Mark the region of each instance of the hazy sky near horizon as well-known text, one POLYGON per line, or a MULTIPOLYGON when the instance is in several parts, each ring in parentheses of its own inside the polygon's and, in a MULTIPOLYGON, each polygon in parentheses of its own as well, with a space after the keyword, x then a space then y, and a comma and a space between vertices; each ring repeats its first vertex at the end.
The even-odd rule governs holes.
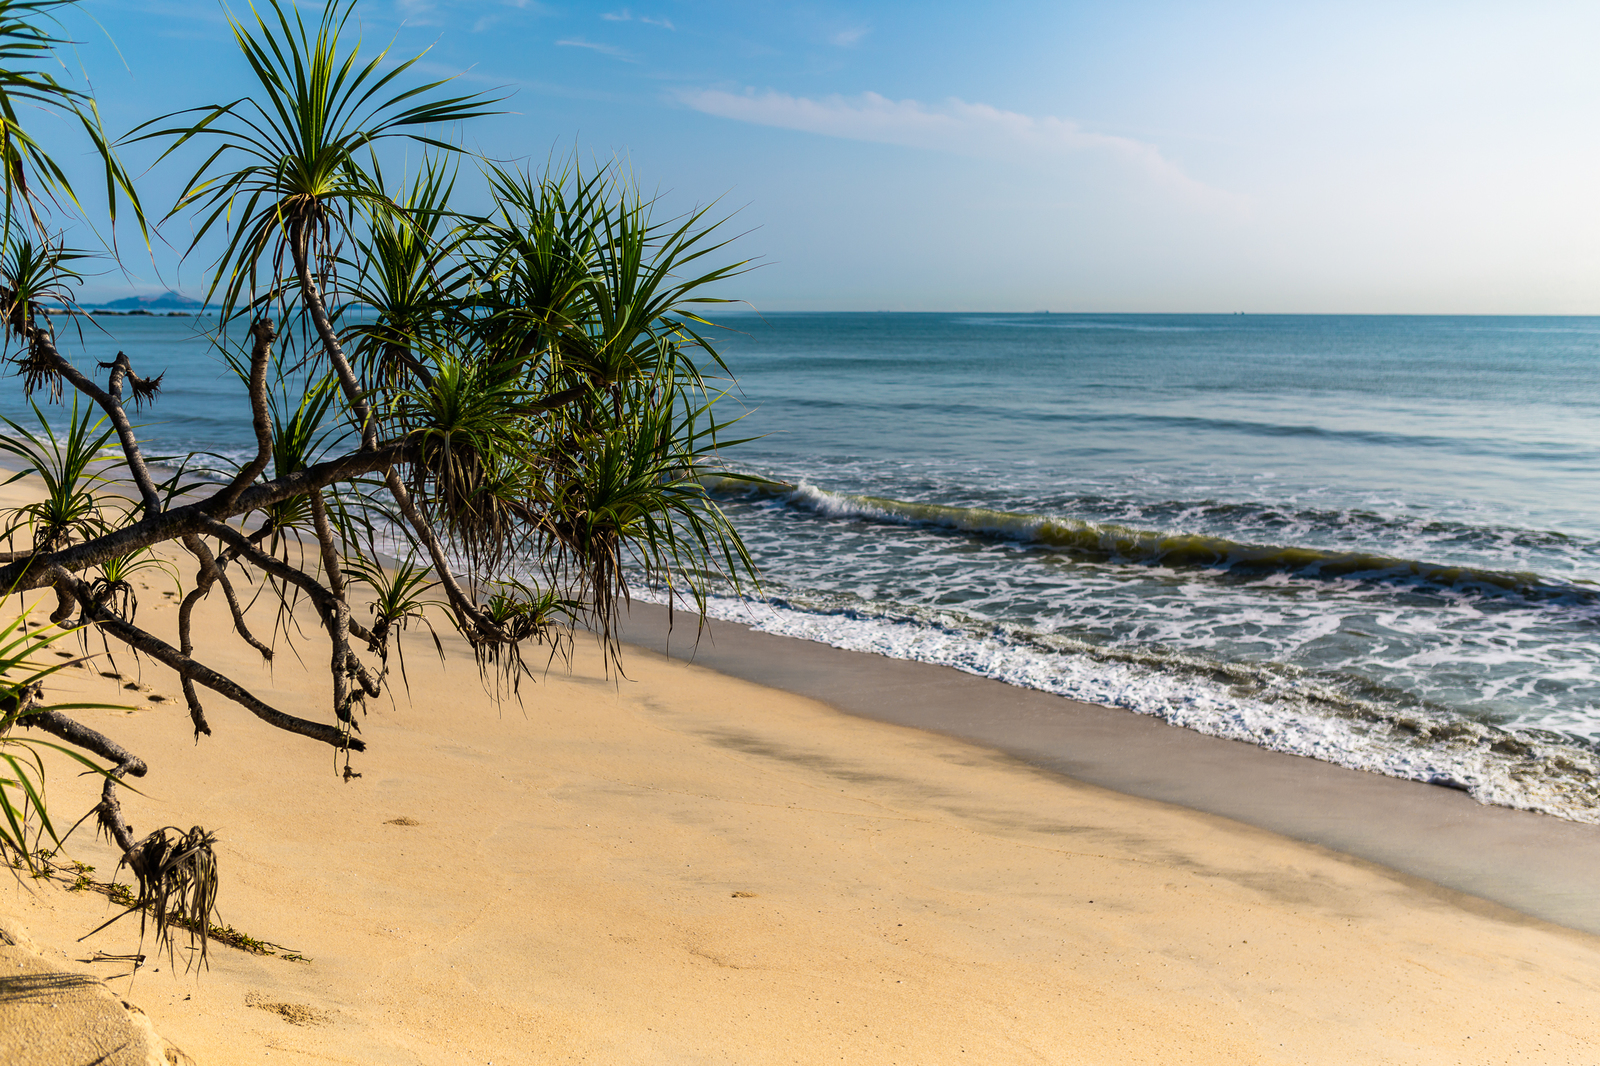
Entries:
MULTIPOLYGON (((470 127, 467 143, 495 157, 624 156, 639 182, 676 210, 720 197, 719 209, 736 210, 737 251, 763 263, 733 289, 760 309, 1460 313, 1600 313, 1600 63, 1600 5, 1571 3, 863 3, 659 2, 603 4, 499 0, 360 0, 364 46, 410 53, 432 47, 421 66, 432 76, 460 75, 471 89, 511 89, 510 112, 470 127)), ((67 17, 111 128, 120 131, 167 111, 247 93, 246 73, 218 4, 180 0, 84 0, 86 19, 67 17)), ((130 253, 136 289, 200 291, 203 270, 162 248, 156 270, 130 253)), ((140 180, 152 205, 169 204, 183 167, 167 163, 140 180)), ((89 296, 128 291, 120 276, 90 282, 89 296)), ((186 223, 176 219, 163 230, 173 246, 187 241, 186 223)))

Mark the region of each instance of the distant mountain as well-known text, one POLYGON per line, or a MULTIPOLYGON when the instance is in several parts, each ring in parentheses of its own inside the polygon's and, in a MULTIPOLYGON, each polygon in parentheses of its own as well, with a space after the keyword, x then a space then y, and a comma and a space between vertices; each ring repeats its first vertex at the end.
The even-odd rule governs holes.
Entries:
POLYGON ((134 296, 104 303, 100 305, 104 309, 121 311, 144 310, 153 312, 172 311, 186 311, 197 312, 203 309, 202 302, 170 290, 158 296, 134 296))

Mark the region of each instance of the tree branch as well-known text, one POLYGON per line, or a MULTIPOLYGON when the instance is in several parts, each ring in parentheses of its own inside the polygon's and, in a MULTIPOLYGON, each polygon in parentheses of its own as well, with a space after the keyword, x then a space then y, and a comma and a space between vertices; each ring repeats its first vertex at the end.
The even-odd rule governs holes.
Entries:
POLYGON ((184 538, 184 545, 201 560, 201 571, 197 578, 197 590, 207 595, 213 584, 220 585, 231 614, 236 632, 268 661, 272 660, 274 651, 253 636, 245 621, 242 608, 223 569, 223 564, 218 561, 197 534, 184 538))
POLYGON ((248 388, 252 409, 252 420, 258 446, 257 456, 242 469, 230 484, 213 498, 216 507, 225 510, 233 505, 240 493, 263 473, 271 459, 272 447, 272 427, 266 393, 266 374, 272 355, 272 343, 278 333, 269 318, 260 317, 252 325, 250 331, 253 340, 251 370, 248 388))
POLYGON ((416 506, 397 471, 391 468, 386 474, 386 485, 400 510, 422 541, 464 634, 476 639, 498 642, 508 639, 501 629, 492 622, 470 600, 451 574, 448 559, 436 534, 416 506))
POLYGON ((380 446, 376 451, 355 452, 246 489, 228 508, 218 507, 215 498, 147 515, 138 522, 57 552, 29 555, 0 567, 0 587, 16 591, 27 591, 55 583, 45 575, 54 566, 72 573, 98 565, 108 559, 200 531, 210 519, 224 519, 268 507, 274 503, 366 474, 386 470, 410 453, 410 442, 402 441, 380 446))
POLYGON ((134 847, 133 831, 123 818, 115 787, 117 780, 127 775, 142 777, 148 772, 145 763, 102 734, 56 711, 45 710, 19 717, 20 723, 26 727, 40 729, 69 743, 106 759, 115 765, 108 773, 102 791, 102 799, 98 808, 100 825, 126 853, 134 847))
POLYGON ((246 708, 263 721, 283 730, 327 743, 339 749, 364 750, 364 742, 335 727, 298 718, 274 709, 228 678, 207 667, 157 638, 106 610, 96 603, 83 582, 57 566, 49 568, 47 575, 58 589, 65 588, 78 602, 86 618, 96 623, 102 630, 169 667, 184 677, 188 677, 246 708))
POLYGON ((320 490, 311 496, 311 508, 315 532, 320 546, 322 563, 329 583, 332 609, 327 620, 332 645, 331 664, 335 713, 346 724, 353 723, 349 685, 349 660, 353 657, 349 645, 349 606, 343 594, 344 584, 341 563, 328 519, 325 502, 320 490))
MULTIPOLYGON (((207 523, 204 531, 227 543, 229 553, 248 562, 263 571, 295 585, 308 594, 326 626, 330 624, 329 617, 333 607, 333 595, 318 582, 303 572, 256 547, 252 542, 256 535, 249 537, 227 525, 213 520, 207 523)), ((349 631, 359 639, 373 644, 374 636, 352 617, 348 621, 349 631)))
POLYGON ((362 441, 362 450, 369 451, 377 447, 377 430, 364 390, 345 356, 330 319, 319 287, 311 274, 309 258, 310 221, 296 218, 290 225, 289 244, 304 302, 357 421, 362 441))
POLYGON ((77 389, 95 401, 106 413, 116 432, 130 472, 143 500, 147 516, 160 511, 160 500, 132 427, 121 402, 121 383, 124 375, 131 372, 131 365, 121 351, 112 364, 111 391, 104 390, 61 356, 48 332, 40 327, 29 325, 25 341, 53 363, 57 371, 77 389))

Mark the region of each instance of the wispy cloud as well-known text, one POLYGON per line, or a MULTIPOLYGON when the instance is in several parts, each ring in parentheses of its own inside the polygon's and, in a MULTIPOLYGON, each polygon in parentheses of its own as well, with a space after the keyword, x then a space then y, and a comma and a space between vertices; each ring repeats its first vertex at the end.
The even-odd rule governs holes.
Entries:
POLYGON ((620 22, 638 21, 643 24, 671 30, 675 30, 673 23, 664 17, 634 16, 629 9, 624 8, 623 11, 602 13, 601 18, 607 21, 620 22))
POLYGON ((588 41, 582 38, 568 38, 555 41, 557 46, 589 49, 609 56, 629 62, 635 61, 631 55, 623 49, 612 45, 588 41))
POLYGON ((1124 137, 1088 131, 1072 120, 1048 116, 1036 117, 952 98, 941 104, 927 104, 914 100, 892 100, 872 91, 853 97, 834 95, 814 100, 773 91, 736 93, 709 89, 680 91, 677 96, 685 105, 704 113, 745 122, 855 140, 893 144, 985 158, 1005 158, 1090 153, 1115 160, 1164 184, 1211 196, 1223 195, 1194 180, 1161 154, 1155 145, 1124 137))
POLYGON ((629 98, 617 93, 520 77, 495 75, 475 67, 463 69, 454 65, 424 60, 411 68, 419 73, 497 89, 511 89, 571 99, 619 102, 629 98))
POLYGON ((436 25, 436 5, 429 0, 396 0, 396 11, 402 20, 412 25, 436 25))
MULTIPOLYGON (((549 10, 535 0, 500 0, 501 6, 527 14, 541 16, 550 14, 549 10)), ((501 22, 504 17, 500 14, 487 14, 478 19, 473 28, 473 33, 480 33, 501 22)))
POLYGON ((871 32, 870 27, 854 27, 838 31, 829 38, 831 44, 840 47, 854 47, 871 32))
MULTIPOLYGON (((469 3, 458 0, 394 0, 394 14, 409 26, 435 26, 453 24, 464 17, 463 7, 477 12, 487 5, 475 0, 469 3)), ((551 15, 550 10, 537 0, 499 0, 491 7, 500 9, 481 14, 473 23, 471 32, 478 33, 499 23, 506 12, 537 16, 551 15)))

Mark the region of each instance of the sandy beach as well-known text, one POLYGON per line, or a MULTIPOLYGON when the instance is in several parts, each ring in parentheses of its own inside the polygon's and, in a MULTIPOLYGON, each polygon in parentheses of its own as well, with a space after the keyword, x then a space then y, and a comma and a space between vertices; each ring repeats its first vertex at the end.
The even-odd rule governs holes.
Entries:
MULTIPOLYGON (((559 664, 515 702, 494 703, 458 641, 442 669, 425 634, 407 635, 411 694, 370 706, 356 779, 343 781, 328 750, 273 730, 219 699, 207 700, 216 735, 194 743, 173 679, 128 657, 62 672, 54 697, 127 701, 133 709, 83 716, 147 760, 152 772, 123 803, 136 830, 199 822, 221 835, 222 920, 282 950, 270 957, 213 945, 210 970, 196 975, 163 960, 112 986, 145 1010, 163 1035, 202 1063, 1414 1063, 1590 1063, 1600 1039, 1600 939, 1340 853, 1200 811, 1107 790, 953 738, 849 715, 828 704, 632 647, 625 680, 606 679, 596 649, 580 640, 569 672, 559 664)), ((76 943, 113 912, 103 896, 19 877, 0 906, 62 963, 112 979, 126 964, 80 960, 137 949, 135 918, 76 943)), ((219 637, 205 654, 277 706, 314 713, 325 704, 323 673, 285 653, 269 668, 241 644, 219 637)), ((58 812, 87 808, 93 785, 58 771, 49 784, 58 812)), ((173 626, 173 599, 147 581, 138 618, 159 632, 173 626)), ((70 853, 109 874, 113 852, 81 831, 70 853)), ((298 645, 308 665, 323 657, 314 633, 298 645)))
POLYGON ((1204 811, 1370 861, 1420 880, 1419 887, 1441 886, 1570 928, 1600 935, 1600 830, 1589 824, 1478 802, 1459 789, 1361 771, 1169 725, 1157 718, 1064 698, 952 669, 773 636, 738 624, 720 624, 699 643, 671 630, 665 609, 641 603, 632 612, 626 632, 643 646, 726 674, 818 700, 853 715, 940 733, 1012 755, 1032 766, 1123 793, 1204 811))
POLYGON ((102 4, 26 0, 0 18, 0 311, 0 542, 0 960, 1 1066, 1600 1066, 1600 225, 1591 190, 1600 7, 1290 6, 378 3, 102 4))

